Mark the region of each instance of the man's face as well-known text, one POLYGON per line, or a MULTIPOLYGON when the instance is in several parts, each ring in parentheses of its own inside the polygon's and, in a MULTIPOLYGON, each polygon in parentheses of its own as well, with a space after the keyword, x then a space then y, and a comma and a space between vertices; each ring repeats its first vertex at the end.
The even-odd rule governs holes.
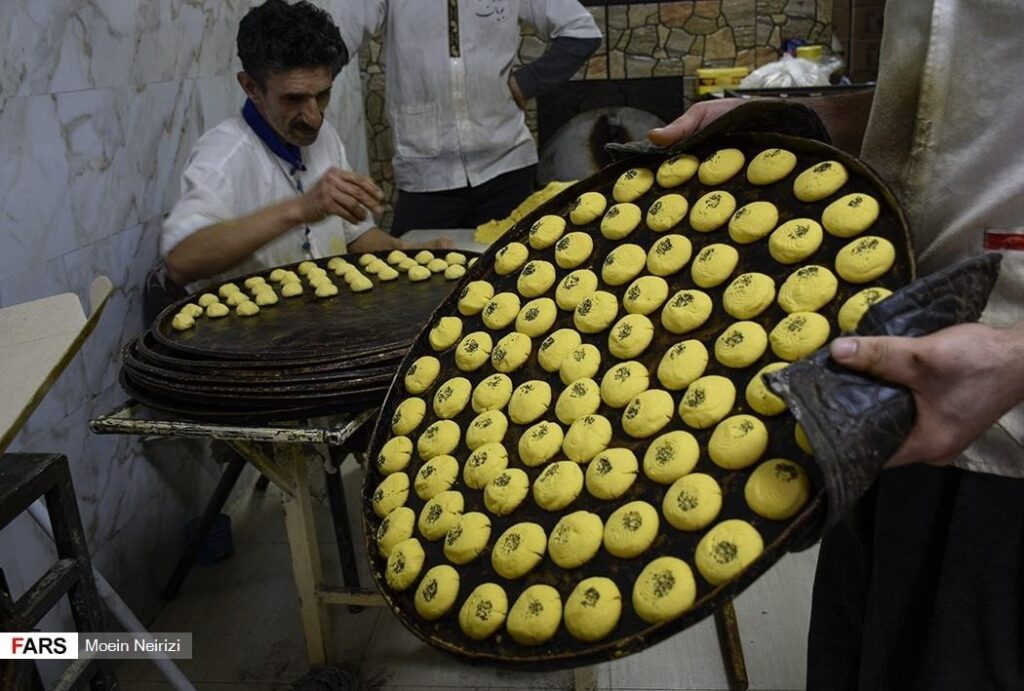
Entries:
POLYGON ((262 87, 244 72, 239 74, 239 81, 249 97, 266 120, 286 142, 299 146, 309 146, 315 141, 323 121, 323 114, 330 98, 333 81, 330 68, 326 67, 298 68, 285 72, 268 74, 262 87))

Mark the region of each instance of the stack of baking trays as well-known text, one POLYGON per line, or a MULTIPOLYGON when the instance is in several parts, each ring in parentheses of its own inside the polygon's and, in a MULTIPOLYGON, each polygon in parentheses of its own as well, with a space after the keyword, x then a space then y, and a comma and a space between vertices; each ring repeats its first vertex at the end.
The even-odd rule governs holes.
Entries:
POLYGON ((818 140, 764 132, 718 132, 673 151, 639 152, 563 192, 499 240, 466 275, 410 350, 383 406, 364 472, 364 522, 374 576, 386 600, 409 630, 445 651, 476 661, 533 668, 577 665, 636 652, 716 611, 821 523, 823 485, 809 446, 783 401, 766 388, 761 374, 805 357, 857 322, 869 307, 912 279, 913 268, 905 223, 893 196, 866 166, 818 140))
POLYGON ((123 348, 122 387, 136 400, 149 407, 186 419, 251 424, 362 410, 379 405, 402 359, 415 337, 473 260, 462 253, 397 252, 326 258, 245 276, 188 297, 164 310, 151 328, 123 348))

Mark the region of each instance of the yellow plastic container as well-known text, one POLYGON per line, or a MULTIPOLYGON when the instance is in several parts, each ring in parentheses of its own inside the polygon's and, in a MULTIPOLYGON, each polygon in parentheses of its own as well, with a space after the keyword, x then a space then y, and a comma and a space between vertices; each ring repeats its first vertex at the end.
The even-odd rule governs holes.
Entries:
POLYGON ((813 62, 819 62, 824 55, 824 46, 820 44, 814 44, 797 47, 795 55, 798 58, 803 58, 813 62))
POLYGON ((737 87, 745 76, 749 73, 749 69, 745 67, 729 67, 727 68, 698 68, 697 73, 697 95, 703 95, 715 92, 719 92, 729 88, 737 87))

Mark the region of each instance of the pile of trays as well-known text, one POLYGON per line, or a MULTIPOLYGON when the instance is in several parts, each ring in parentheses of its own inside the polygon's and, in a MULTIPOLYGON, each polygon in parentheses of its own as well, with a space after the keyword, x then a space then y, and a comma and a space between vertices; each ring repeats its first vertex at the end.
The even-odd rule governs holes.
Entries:
MULTIPOLYGON (((456 284, 441 272, 433 272, 428 279, 413 282, 404 275, 387 282, 367 271, 373 289, 353 293, 328 265, 330 257, 315 262, 341 290, 331 298, 318 298, 308 284, 301 295, 262 307, 257 315, 246 318, 237 316, 233 308, 226 318, 197 317, 194 327, 177 331, 172 322, 187 304, 195 305, 200 295, 191 295, 163 311, 149 330, 127 344, 122 351, 121 383, 126 392, 143 405, 181 418, 215 422, 253 424, 364 410, 380 404, 401 361, 424 324, 456 284)), ((240 277, 232 282, 240 287, 254 275, 240 277)), ((283 271, 297 270, 299 265, 281 267, 283 271)))

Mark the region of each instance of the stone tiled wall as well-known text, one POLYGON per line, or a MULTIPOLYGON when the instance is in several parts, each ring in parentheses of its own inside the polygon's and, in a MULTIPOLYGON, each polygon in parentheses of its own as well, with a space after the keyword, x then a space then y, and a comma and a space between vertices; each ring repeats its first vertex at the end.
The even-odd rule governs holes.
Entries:
MULTIPOLYGON (((700 66, 721 67, 743 66, 752 69, 778 59, 783 41, 793 38, 826 43, 831 41, 833 0, 677 0, 665 2, 602 3, 590 0, 587 4, 605 38, 599 49, 573 78, 579 80, 633 79, 679 76, 688 102, 695 97, 696 71, 700 66)), ((379 60, 381 44, 379 37, 363 46, 360 57, 363 79, 371 176, 384 186, 389 199, 393 198, 393 180, 390 164, 394 146, 384 110, 384 74, 379 60)), ((521 62, 529 62, 542 55, 546 44, 530 27, 524 27, 518 56, 521 62)), ((536 136, 536 105, 532 102, 527 112, 527 121, 536 136)), ((389 212, 382 221, 387 228, 390 216, 389 212)))

